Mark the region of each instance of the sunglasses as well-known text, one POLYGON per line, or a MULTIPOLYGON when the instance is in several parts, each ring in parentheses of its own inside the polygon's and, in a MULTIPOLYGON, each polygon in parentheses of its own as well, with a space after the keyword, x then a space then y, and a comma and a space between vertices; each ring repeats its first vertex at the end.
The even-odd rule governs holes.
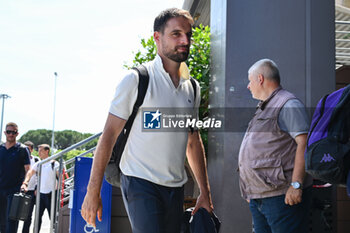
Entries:
POLYGON ((17 134, 17 131, 7 130, 6 129, 6 134, 10 134, 15 135, 17 134))

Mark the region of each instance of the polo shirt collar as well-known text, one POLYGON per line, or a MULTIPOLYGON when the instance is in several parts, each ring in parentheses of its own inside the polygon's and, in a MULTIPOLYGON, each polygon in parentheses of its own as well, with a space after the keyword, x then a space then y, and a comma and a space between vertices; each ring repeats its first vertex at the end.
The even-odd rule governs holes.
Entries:
MULTIPOLYGON (((13 146, 8 149, 14 148, 16 148, 20 147, 20 143, 19 142, 15 142, 17 143, 13 146)), ((6 148, 6 143, 2 143, 1 145, 0 143, 0 147, 2 147, 6 148)))
MULTIPOLYGON (((185 62, 182 62, 180 65, 179 72, 180 70, 180 84, 184 81, 188 80, 190 77, 190 75, 188 67, 185 62)), ((157 68, 159 68, 160 72, 169 76, 169 73, 165 71, 162 61, 161 57, 157 54, 154 61, 157 68)))

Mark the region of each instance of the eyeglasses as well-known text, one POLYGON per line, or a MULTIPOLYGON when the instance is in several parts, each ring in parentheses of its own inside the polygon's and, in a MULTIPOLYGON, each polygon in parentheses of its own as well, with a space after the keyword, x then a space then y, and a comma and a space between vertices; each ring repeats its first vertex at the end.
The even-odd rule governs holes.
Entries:
POLYGON ((7 130, 6 129, 6 134, 10 134, 15 135, 17 134, 17 131, 7 130))

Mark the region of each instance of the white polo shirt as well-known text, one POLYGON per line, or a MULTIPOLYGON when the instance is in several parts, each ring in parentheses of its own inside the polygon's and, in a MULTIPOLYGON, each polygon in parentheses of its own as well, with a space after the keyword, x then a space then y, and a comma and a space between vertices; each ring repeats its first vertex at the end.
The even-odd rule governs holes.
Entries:
MULTIPOLYGON (((179 187, 186 183, 187 177, 184 167, 188 135, 187 131, 176 132, 172 131, 152 132, 146 132, 143 128, 143 108, 158 110, 165 108, 194 108, 198 109, 200 102, 200 89, 197 82, 196 100, 194 100, 194 94, 192 85, 189 79, 189 72, 185 63, 182 63, 180 69, 180 82, 176 89, 168 73, 164 70, 161 58, 157 55, 153 61, 145 64, 149 74, 149 85, 143 103, 136 116, 126 145, 122 156, 120 166, 121 170, 125 175, 137 177, 147 180, 160 185, 171 187, 179 187)), ((114 115, 126 120, 130 116, 137 97, 138 87, 138 77, 137 72, 132 70, 123 79, 116 88, 115 96, 112 101, 109 112, 114 115)))
MULTIPOLYGON (((56 161, 54 161, 52 166, 52 162, 49 162, 42 165, 41 177, 40 182, 40 193, 47 194, 51 192, 55 186, 56 182, 56 174, 55 172, 58 167, 59 167, 59 163, 56 161)), ((32 169, 36 171, 38 170, 38 163, 39 162, 35 163, 32 169)))

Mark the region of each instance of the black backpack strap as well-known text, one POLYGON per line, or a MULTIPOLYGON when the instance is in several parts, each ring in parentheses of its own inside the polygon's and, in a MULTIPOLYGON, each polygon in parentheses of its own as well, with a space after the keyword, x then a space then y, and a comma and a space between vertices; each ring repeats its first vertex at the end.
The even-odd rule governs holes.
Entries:
POLYGON ((127 131, 127 135, 126 138, 128 135, 130 130, 138 111, 139 107, 143 104, 144 98, 145 97, 148 86, 149 80, 149 76, 146 68, 144 65, 140 65, 140 66, 132 68, 133 69, 138 72, 139 79, 138 86, 138 93, 136 101, 134 105, 133 110, 131 114, 128 119, 124 128, 124 132, 125 130, 127 131))
POLYGON ((139 76, 138 91, 138 93, 136 101, 133 110, 133 114, 136 110, 136 114, 139 108, 143 103, 146 92, 148 88, 149 78, 148 72, 145 66, 143 65, 141 65, 137 67, 132 68, 137 71, 139 76))
POLYGON ((127 141, 131 128, 138 111, 139 107, 143 104, 144 98, 146 94, 147 88, 148 90, 149 76, 146 67, 142 65, 140 65, 140 66, 132 68, 133 69, 137 71, 139 77, 137 98, 134 105, 132 112, 127 121, 122 131, 119 135, 113 149, 111 158, 110 163, 112 162, 116 164, 119 170, 119 165, 121 157, 127 141))
POLYGON ((194 104, 196 102, 197 88, 197 86, 195 81, 191 76, 190 79, 194 92, 194 104))
MULTIPOLYGON (((195 81, 192 77, 190 77, 190 81, 192 85, 194 93, 194 107, 195 107, 197 92, 197 85, 195 81)), ((194 130, 192 126, 191 128, 190 126, 191 134, 193 134, 194 130)))

